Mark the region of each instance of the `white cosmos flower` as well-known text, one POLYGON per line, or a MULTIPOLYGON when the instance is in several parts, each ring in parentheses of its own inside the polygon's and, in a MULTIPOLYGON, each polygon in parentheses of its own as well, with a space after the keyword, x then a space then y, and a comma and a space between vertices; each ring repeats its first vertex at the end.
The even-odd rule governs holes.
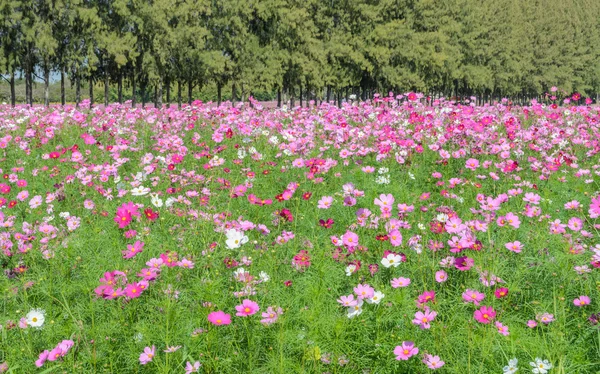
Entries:
POLYGON ((259 277, 262 282, 266 282, 270 280, 270 276, 266 273, 267 272, 261 271, 259 275, 259 277))
POLYGON ((396 254, 391 253, 381 260, 382 265, 386 268, 399 266, 402 261, 402 257, 401 256, 396 254))
POLYGON ((235 249, 248 242, 248 237, 242 232, 240 232, 234 229, 231 229, 226 231, 226 238, 227 236, 226 244, 229 249, 235 249))
POLYGON ((163 206, 163 200, 158 197, 158 195, 154 194, 152 194, 151 197, 151 202, 155 207, 159 208, 163 206))
POLYGON ((368 303, 373 304, 379 304, 380 302, 385 296, 381 291, 376 291, 372 297, 368 299, 367 300, 368 303))
POLYGON ((540 374, 545 374, 554 366, 547 360, 542 360, 541 358, 537 358, 536 357, 535 362, 530 362, 530 364, 533 368, 531 373, 540 374))
POLYGON ((131 191, 131 194, 134 196, 142 196, 147 194, 150 192, 150 188, 142 187, 144 186, 140 186, 135 188, 134 187, 131 191))
POLYGON ((509 360, 508 366, 505 366, 503 369, 503 374, 512 374, 518 371, 518 359, 516 358, 512 358, 514 359, 509 360))
POLYGON ((29 312, 26 316, 26 321, 28 326, 39 328, 43 326, 45 319, 45 312, 42 310, 38 309, 34 309, 29 312))
POLYGON ((348 265, 345 270, 347 276, 351 276, 352 274, 356 269, 356 265, 352 264, 350 265, 348 265))
POLYGON ((348 308, 348 312, 347 314, 348 318, 352 318, 361 314, 362 312, 363 299, 358 299, 358 300, 357 304, 348 308))

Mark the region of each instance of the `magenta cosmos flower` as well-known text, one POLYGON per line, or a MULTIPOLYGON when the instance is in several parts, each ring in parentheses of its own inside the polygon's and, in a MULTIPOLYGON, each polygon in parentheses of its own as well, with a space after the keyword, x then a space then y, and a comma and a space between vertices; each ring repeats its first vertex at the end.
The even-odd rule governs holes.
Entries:
POLYGON ((404 341, 401 346, 396 346, 394 350, 394 354, 396 355, 396 359, 399 360, 407 360, 411 357, 415 355, 419 352, 418 348, 414 346, 414 342, 410 341, 404 341))
POLYGON ((217 312, 213 312, 209 313, 207 317, 208 321, 215 325, 229 325, 231 322, 231 317, 229 314, 225 313, 222 311, 215 311, 217 312))
POLYGON ((236 316, 244 317, 252 315, 258 312, 260 308, 259 309, 259 305, 255 302, 248 299, 244 299, 246 300, 243 300, 241 305, 236 306, 235 308, 238 312, 237 311, 236 316))
POLYGON ((488 324, 495 318, 496 314, 495 310, 491 307, 486 306, 482 306, 479 310, 474 311, 474 316, 475 320, 479 322, 484 324, 488 324))

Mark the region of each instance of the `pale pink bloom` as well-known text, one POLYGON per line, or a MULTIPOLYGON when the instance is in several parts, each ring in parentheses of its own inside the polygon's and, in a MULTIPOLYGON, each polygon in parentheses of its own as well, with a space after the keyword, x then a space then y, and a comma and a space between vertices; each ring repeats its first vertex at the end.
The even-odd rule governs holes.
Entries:
POLYGON ((411 280, 408 278, 398 277, 400 278, 395 278, 390 281, 391 285, 393 288, 406 287, 411 284, 411 280))
POLYGON ((140 354, 139 358, 140 364, 145 365, 153 360, 153 358, 155 355, 155 347, 154 345, 150 348, 151 347, 146 347, 144 348, 144 352, 140 354))
POLYGON ((574 299, 573 304, 580 307, 587 305, 588 305, 591 303, 591 299, 587 296, 579 296, 578 298, 574 299))
POLYGON ((479 306, 479 302, 480 302, 485 298, 485 294, 477 291, 475 290, 467 289, 462 295, 463 300, 468 303, 468 302, 472 302, 473 303, 477 306, 479 306))

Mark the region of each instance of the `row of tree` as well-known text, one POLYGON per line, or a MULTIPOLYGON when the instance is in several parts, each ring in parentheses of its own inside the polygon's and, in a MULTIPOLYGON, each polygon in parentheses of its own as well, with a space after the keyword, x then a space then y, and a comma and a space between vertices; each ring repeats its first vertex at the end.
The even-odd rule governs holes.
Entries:
POLYGON ((15 77, 24 77, 26 84, 26 101, 33 104, 32 85, 36 78, 45 83, 45 105, 49 104, 48 88, 52 74, 60 75, 63 102, 65 81, 75 85, 76 101, 80 102, 82 81, 88 82, 92 103, 94 82, 104 83, 106 105, 109 87, 117 86, 118 100, 147 98, 150 91, 157 106, 173 101, 192 100, 193 89, 211 83, 217 86, 217 101, 221 101, 223 88, 230 89, 232 100, 243 100, 257 90, 272 92, 279 102, 284 98, 303 100, 341 98, 352 93, 365 100, 375 92, 421 91, 433 95, 456 96, 476 96, 485 101, 503 97, 524 98, 539 97, 553 86, 597 97, 600 85, 600 0, 177 0, 0 0, 0 72, 11 87, 11 100, 14 105, 15 77), (135 94, 129 98, 122 97, 124 84, 135 94))

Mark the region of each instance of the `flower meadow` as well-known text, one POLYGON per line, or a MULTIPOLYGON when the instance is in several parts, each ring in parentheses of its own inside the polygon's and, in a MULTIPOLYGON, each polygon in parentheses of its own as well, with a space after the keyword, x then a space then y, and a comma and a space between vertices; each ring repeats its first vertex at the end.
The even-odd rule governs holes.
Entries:
POLYGON ((441 99, 426 102, 420 94, 410 93, 336 107, 326 103, 295 108, 265 109, 259 103, 213 106, 198 101, 181 108, 144 109, 116 104, 103 108, 0 106, 0 252, 2 297, 0 372, 139 373, 527 373, 600 373, 600 185, 600 108, 573 97, 572 102, 532 102, 528 107, 512 106, 507 100, 484 107, 441 99))

